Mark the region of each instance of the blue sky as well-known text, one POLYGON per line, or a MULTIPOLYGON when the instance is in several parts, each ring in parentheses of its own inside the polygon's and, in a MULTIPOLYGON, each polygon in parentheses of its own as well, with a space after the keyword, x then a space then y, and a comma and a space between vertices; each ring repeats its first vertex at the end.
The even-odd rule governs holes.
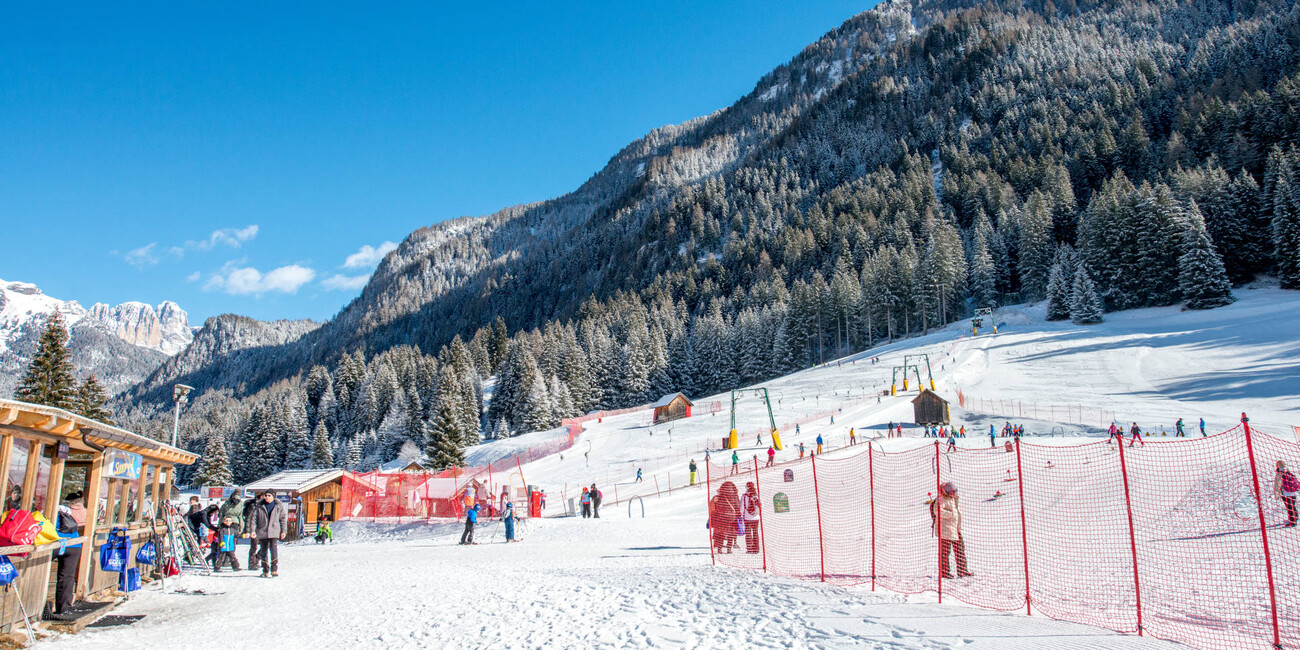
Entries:
POLYGON ((348 6, 325 3, 178 5, 171 3, 31 3, 10 5, 0 31, 0 219, 8 245, 0 259, 0 279, 34 282, 52 296, 89 303, 175 300, 199 323, 206 317, 227 311, 262 318, 329 318, 355 296, 384 251, 417 228, 458 216, 487 214, 505 206, 552 197, 576 188, 623 146, 656 126, 684 121, 728 105, 752 89, 761 76, 873 2, 752 0, 748 2, 567 3, 518 1, 495 8, 388 3, 348 6))

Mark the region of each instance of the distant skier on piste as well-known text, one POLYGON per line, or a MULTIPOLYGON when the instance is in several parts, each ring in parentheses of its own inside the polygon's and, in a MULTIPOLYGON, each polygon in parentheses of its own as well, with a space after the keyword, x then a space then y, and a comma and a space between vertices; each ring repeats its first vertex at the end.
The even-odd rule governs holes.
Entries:
POLYGON ((1136 443, 1140 443, 1144 447, 1145 444, 1141 437, 1141 430, 1135 421, 1130 428, 1131 438, 1128 446, 1131 447, 1136 443))
POLYGON ((1123 444, 1123 435, 1122 431, 1118 426, 1116 422, 1112 422, 1109 429, 1109 433, 1108 444, 1111 444, 1118 440, 1120 444, 1123 444))
POLYGON ((1200 431, 1203 437, 1207 437, 1205 425, 1205 421, 1202 416, 1199 421, 1199 425, 1200 431))
POLYGON ((818 434, 815 441, 816 445, 816 454, 821 455, 823 450, 823 439, 821 435, 822 434, 818 434))
POLYGON ((732 458, 732 469, 731 474, 738 474, 738 466, 739 462, 738 453, 735 451, 733 451, 732 458))
POLYGON ((697 478, 697 466, 693 458, 688 465, 689 473, 690 485, 695 485, 697 478))
POLYGON ((643 482, 642 469, 637 467, 636 473, 636 477, 634 482, 639 483, 643 482))
POLYGON ((1184 429, 1183 419, 1179 418, 1176 423, 1176 437, 1186 437, 1184 429))
POLYGON ((767 452, 768 459, 766 466, 770 467, 774 465, 775 449, 771 446, 769 446, 767 452))

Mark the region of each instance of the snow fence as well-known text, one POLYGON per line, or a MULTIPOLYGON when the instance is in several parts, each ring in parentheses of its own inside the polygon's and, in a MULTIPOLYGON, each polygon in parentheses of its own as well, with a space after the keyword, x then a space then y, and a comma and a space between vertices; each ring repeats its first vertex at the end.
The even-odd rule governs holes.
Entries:
POLYGON ((1288 514, 1274 490, 1275 462, 1284 459, 1293 471, 1300 470, 1300 444, 1252 430, 1246 425, 1214 436, 1155 441, 1133 447, 1100 441, 1072 446, 1048 446, 1002 438, 994 449, 949 448, 945 442, 901 452, 886 452, 864 441, 856 454, 806 458, 765 467, 756 459, 738 466, 707 464, 711 551, 714 563, 845 585, 868 585, 905 593, 933 592, 977 606, 1013 610, 1216 649, 1300 647, 1300 529, 1286 526, 1288 514), (935 534, 934 497, 946 482, 956 485, 960 543, 941 543, 935 534), (942 550, 953 555, 947 574, 940 571, 942 550), (964 576, 956 548, 963 547, 969 576, 964 576), (761 505, 745 522, 743 512, 752 500, 761 505))

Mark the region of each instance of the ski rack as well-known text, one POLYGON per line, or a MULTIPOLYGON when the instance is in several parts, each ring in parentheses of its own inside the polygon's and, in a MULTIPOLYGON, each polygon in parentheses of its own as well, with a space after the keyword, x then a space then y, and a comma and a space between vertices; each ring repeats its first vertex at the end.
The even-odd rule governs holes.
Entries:
POLYGON ((188 567, 210 572, 211 568, 208 564, 198 540, 180 512, 170 501, 164 501, 165 522, 168 528, 169 548, 172 556, 180 567, 188 567))

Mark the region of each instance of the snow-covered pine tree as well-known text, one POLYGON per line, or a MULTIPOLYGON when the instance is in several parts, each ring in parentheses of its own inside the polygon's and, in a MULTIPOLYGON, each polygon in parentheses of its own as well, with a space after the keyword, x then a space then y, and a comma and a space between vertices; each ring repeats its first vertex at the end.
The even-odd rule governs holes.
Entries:
POLYGON ((1300 195, 1300 189, 1290 171, 1286 169, 1280 173, 1273 185, 1271 206, 1273 214, 1271 227, 1276 274, 1283 289, 1300 289, 1300 195))
POLYGON ((1048 197, 1036 190, 1028 200, 1022 213, 1019 231, 1020 251, 1020 276, 1022 290, 1027 298, 1034 300, 1045 296, 1051 270, 1054 246, 1052 235, 1052 216, 1048 197))
POLYGON ((551 375, 548 385, 548 391, 552 399, 554 411, 554 416, 559 419, 574 417, 580 414, 574 409, 572 397, 568 388, 556 375, 551 375))
POLYGON ((1070 281, 1067 277, 1064 264, 1058 263, 1052 266, 1047 287, 1046 319, 1050 321, 1065 320, 1071 318, 1071 298, 1070 294, 1071 288, 1068 284, 1070 281))
POLYGON ((15 391, 14 396, 19 401, 69 410, 76 408, 77 398, 77 387, 73 374, 73 368, 66 345, 69 337, 61 314, 56 310, 48 319, 40 337, 37 349, 15 391))
POLYGON ((1124 270, 1139 289, 1133 293, 1141 297, 1141 304, 1145 306, 1159 306, 1175 303, 1178 296, 1178 259, 1182 251, 1186 217, 1184 211, 1174 198, 1169 187, 1161 182, 1153 186, 1145 184, 1137 191, 1135 221, 1131 245, 1136 255, 1132 267, 1124 270))
POLYGON ((330 443, 328 430, 327 430, 323 421, 318 421, 313 433, 312 450, 311 462, 314 469, 320 469, 331 468, 335 466, 332 449, 330 443))
POLYGON ((307 430, 305 412, 302 418, 291 418, 288 424, 285 441, 285 460, 284 469, 289 470, 307 469, 311 468, 312 450, 311 440, 307 430))
POLYGON ((200 486, 226 486, 234 483, 234 477, 231 470, 229 454, 226 447, 224 434, 219 431, 213 431, 209 436, 203 453, 200 467, 193 480, 193 484, 200 486))
POLYGON ((972 257, 969 272, 970 292, 976 307, 985 308, 997 307, 996 273, 984 230, 977 227, 973 236, 972 247, 972 257))
MULTIPOLYGON (((385 462, 395 457, 402 444, 410 439, 410 435, 412 428, 412 417, 405 391, 398 390, 388 412, 384 417, 377 431, 378 437, 383 442, 383 448, 378 452, 385 462)), ((418 416, 414 419, 418 421, 418 416)))
POLYGON ((1070 319, 1076 324, 1093 324, 1102 322, 1104 315, 1104 310, 1102 301, 1091 278, 1090 270, 1085 260, 1081 259, 1077 263, 1072 282, 1072 292, 1070 310, 1070 319))
POLYGON ((458 435, 454 412, 451 406, 440 401, 435 408, 434 416, 427 430, 425 453, 433 470, 440 470, 464 465, 463 451, 456 441, 458 435))
POLYGON ((1188 205, 1184 252, 1179 259, 1179 291, 1188 309, 1208 309, 1223 306, 1234 302, 1231 287, 1223 262, 1210 238, 1197 204, 1193 201, 1188 205))
POLYGON ((97 380, 92 373, 78 387, 74 412, 84 417, 110 425, 114 424, 112 411, 106 407, 107 399, 103 386, 97 380))
POLYGON ((354 471, 359 471, 362 457, 362 440, 366 435, 360 434, 351 439, 347 445, 345 465, 347 469, 354 471))
POLYGON ((521 424, 522 431, 529 432, 546 430, 558 425, 558 418, 555 417, 552 403, 547 391, 546 384, 538 369, 530 383, 529 391, 524 401, 524 412, 521 424))

